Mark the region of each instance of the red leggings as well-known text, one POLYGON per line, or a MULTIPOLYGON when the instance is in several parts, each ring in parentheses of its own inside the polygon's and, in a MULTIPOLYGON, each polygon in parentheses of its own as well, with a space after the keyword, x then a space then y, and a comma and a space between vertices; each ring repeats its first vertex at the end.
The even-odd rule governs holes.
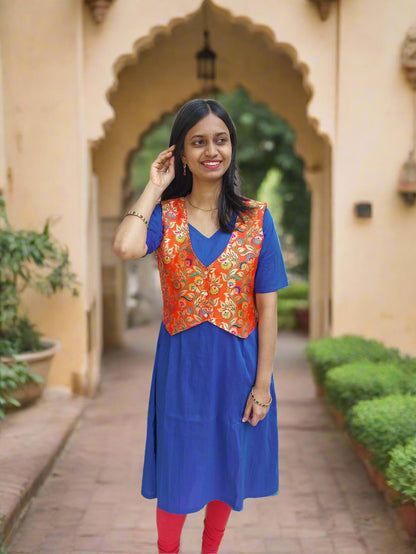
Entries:
MULTIPOLYGON (((229 505, 219 500, 215 500, 208 503, 206 508, 202 541, 202 553, 205 554, 217 553, 219 548, 231 510, 229 505)), ((157 507, 156 520, 157 518, 158 542, 159 554, 170 554, 179 553, 180 538, 186 515, 173 514, 162 510, 157 507)))

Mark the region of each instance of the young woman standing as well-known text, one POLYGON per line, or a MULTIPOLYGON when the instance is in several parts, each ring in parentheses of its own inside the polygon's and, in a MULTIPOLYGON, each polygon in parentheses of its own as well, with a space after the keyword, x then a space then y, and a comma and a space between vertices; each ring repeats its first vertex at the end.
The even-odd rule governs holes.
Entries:
POLYGON ((244 498, 274 495, 278 493, 278 441, 276 399, 272 373, 277 331, 277 290, 289 285, 273 221, 266 205, 241 197, 236 165, 236 135, 233 121, 218 101, 201 99, 188 102, 178 113, 172 128, 169 148, 161 152, 151 167, 149 182, 116 231, 113 244, 116 255, 126 260, 139 258, 155 250, 160 274, 164 306, 150 393, 142 489, 143 497, 157 499, 158 553, 178 553, 181 533, 186 515, 206 507, 202 545, 202 554, 217 553, 231 510, 242 510, 244 498))

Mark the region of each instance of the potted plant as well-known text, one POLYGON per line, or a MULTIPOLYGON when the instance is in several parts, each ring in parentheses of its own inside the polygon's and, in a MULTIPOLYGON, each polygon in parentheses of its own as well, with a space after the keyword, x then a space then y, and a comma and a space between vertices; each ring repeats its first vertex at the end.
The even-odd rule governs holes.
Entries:
POLYGON ((25 405, 33 401, 41 395, 53 355, 59 348, 58 341, 44 338, 24 313, 21 301, 23 291, 29 286, 48 296, 66 288, 74 295, 78 294, 76 276, 70 269, 69 257, 67 248, 61 245, 50 235, 48 219, 41 232, 23 230, 17 231, 12 228, 8 220, 4 198, 0 198, 0 377, 0 418, 4 416, 4 412, 7 407, 25 405))

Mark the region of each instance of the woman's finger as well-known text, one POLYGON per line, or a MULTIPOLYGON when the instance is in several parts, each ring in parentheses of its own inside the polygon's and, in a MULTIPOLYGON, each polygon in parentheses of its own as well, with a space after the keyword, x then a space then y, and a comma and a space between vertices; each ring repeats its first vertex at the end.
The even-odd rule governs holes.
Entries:
POLYGON ((156 160, 163 159, 165 160, 173 156, 173 152, 175 147, 175 145, 172 145, 171 147, 161 152, 156 159, 156 160))
POLYGON ((251 414, 252 404, 251 398, 249 397, 246 403, 246 405, 242 420, 242 422, 248 422, 251 414))

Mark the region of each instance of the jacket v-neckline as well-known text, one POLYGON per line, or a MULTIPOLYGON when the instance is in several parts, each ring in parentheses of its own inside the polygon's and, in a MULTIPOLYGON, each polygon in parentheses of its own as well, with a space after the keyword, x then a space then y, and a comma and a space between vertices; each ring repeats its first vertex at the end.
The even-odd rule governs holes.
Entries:
POLYGON ((220 231, 220 228, 215 231, 212 235, 208 236, 201 232, 198 228, 193 225, 189 223, 188 218, 186 202, 185 197, 181 197, 180 200, 182 201, 183 205, 183 211, 185 215, 186 224, 187 224, 189 230, 189 224, 194 229, 206 239, 208 240, 214 237, 217 232, 220 231))
POLYGON ((235 237, 234 233, 236 229, 237 220, 236 220, 234 228, 230 235, 230 236, 225 247, 219 255, 211 263, 207 265, 203 264, 196 254, 193 248, 191 239, 189 225, 194 229, 207 240, 211 239, 222 229, 219 229, 209 237, 200 232, 196 227, 189 223, 188 218, 186 205, 184 196, 180 200, 182 203, 182 209, 184 217, 185 222, 185 226, 189 248, 196 260, 203 268, 207 269, 217 263, 220 258, 225 255, 227 251, 231 246, 231 242, 235 237))

